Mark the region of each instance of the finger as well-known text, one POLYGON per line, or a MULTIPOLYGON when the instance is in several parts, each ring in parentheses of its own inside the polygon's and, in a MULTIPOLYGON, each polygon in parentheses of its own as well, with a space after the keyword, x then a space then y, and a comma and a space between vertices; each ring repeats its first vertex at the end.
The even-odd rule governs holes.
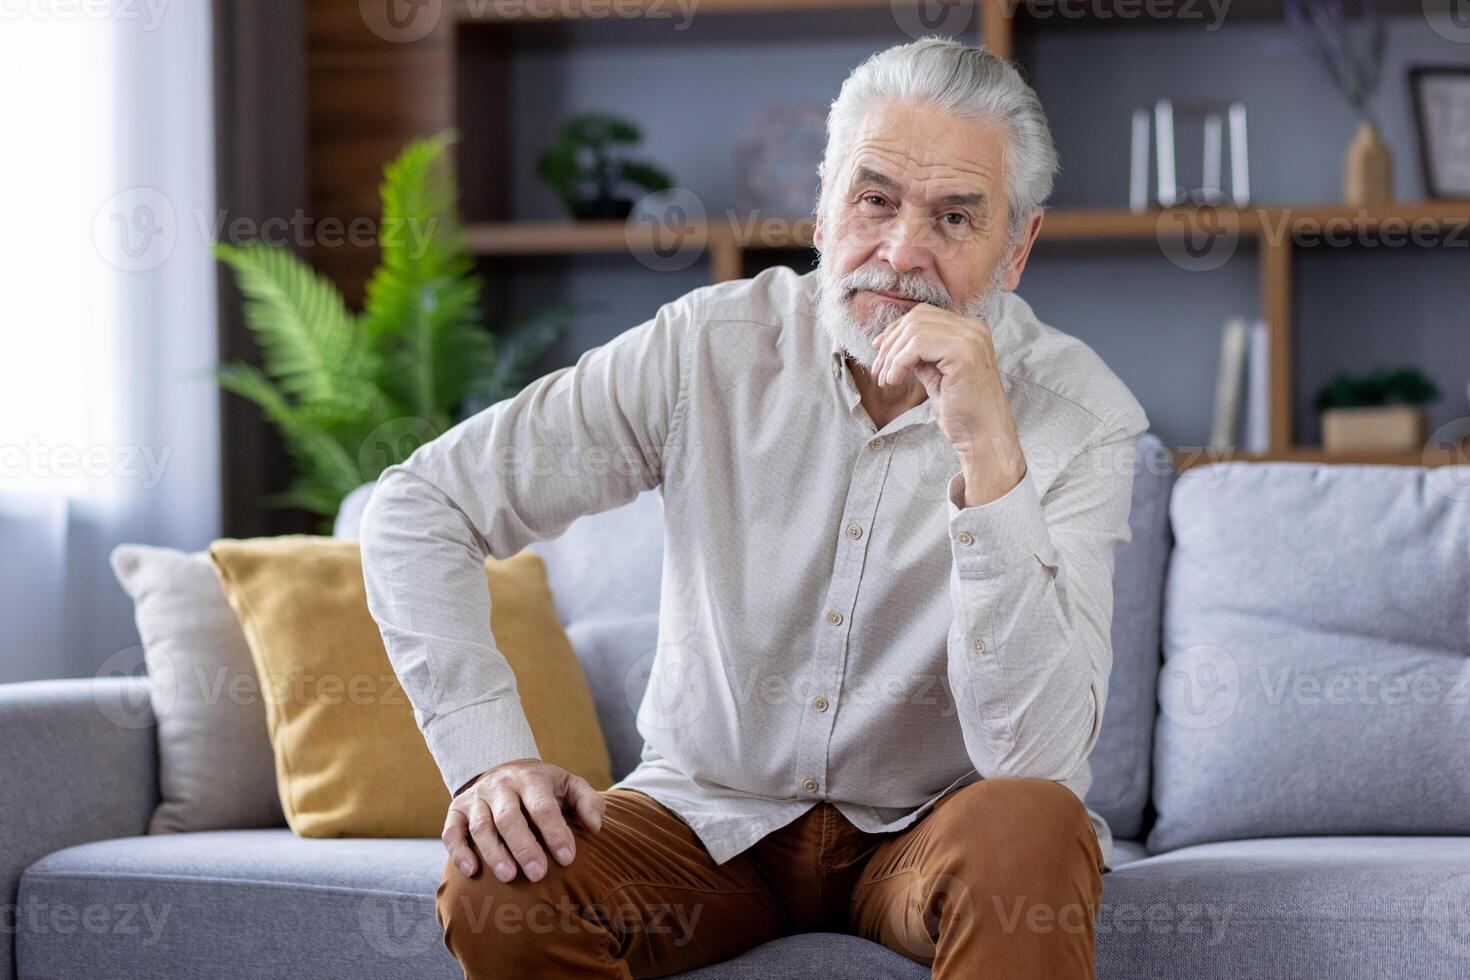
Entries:
POLYGON ((538 781, 526 788, 523 798, 524 805, 541 837, 558 862, 564 866, 570 864, 574 857, 575 843, 572 833, 563 816, 561 805, 549 781, 538 781))
POLYGON ((894 351, 885 364, 882 377, 880 383, 888 385, 896 384, 900 382, 916 357, 917 343, 911 338, 894 351))
POLYGON ((470 806, 469 827, 476 846, 494 875, 502 882, 508 882, 514 879, 516 872, 515 866, 501 840, 488 803, 483 797, 476 795, 470 806))
POLYGON ((893 346, 894 339, 904 330, 907 325, 908 316, 906 315, 891 323, 881 331, 877 339, 877 346, 880 357, 893 346))
POLYGON ((450 857, 465 876, 472 876, 479 865, 474 852, 468 845, 468 819, 463 811, 451 808, 447 815, 445 825, 441 835, 441 839, 450 857))
POLYGON ((927 363, 936 365, 944 358, 958 352, 955 337, 936 328, 928 331, 914 331, 900 346, 893 349, 886 363, 887 384, 896 384, 903 380, 908 371, 915 369, 921 364, 927 363))
POLYGON ((905 380, 910 371, 917 371, 919 366, 925 364, 936 364, 953 350, 949 337, 934 332, 915 332, 899 347, 894 350, 888 362, 888 384, 897 384, 905 380))
POLYGON ((884 369, 888 359, 889 342, 890 338, 886 333, 880 340, 882 345, 879 350, 870 369, 871 376, 881 384, 884 369))
POLYGON ((573 775, 568 781, 567 798, 583 824, 593 831, 598 831, 601 827, 606 805, 602 794, 595 790, 585 778, 573 775))
POLYGON ((914 322, 912 311, 885 329, 880 338, 879 352, 873 366, 873 374, 875 378, 881 379, 896 350, 907 342, 912 333, 914 322))
POLYGON ((545 854, 536 840, 522 811, 520 796, 510 787, 502 785, 493 790, 490 806, 495 826, 502 840, 531 881, 538 881, 544 876, 549 865, 545 854))

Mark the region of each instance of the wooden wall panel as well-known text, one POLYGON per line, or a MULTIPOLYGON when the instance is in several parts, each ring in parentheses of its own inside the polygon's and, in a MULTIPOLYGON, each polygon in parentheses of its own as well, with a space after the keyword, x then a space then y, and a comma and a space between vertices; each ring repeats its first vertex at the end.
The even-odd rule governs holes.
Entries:
MULTIPOLYGON (((307 60, 309 183, 312 216, 318 221, 330 217, 345 223, 361 217, 376 218, 380 210, 378 192, 384 163, 415 137, 431 135, 452 125, 451 24, 440 3, 429 3, 412 9, 435 20, 425 36, 412 40, 394 40, 392 31, 369 25, 360 0, 307 0, 307 60)), ((376 248, 347 242, 329 247, 318 244, 309 251, 312 263, 340 287, 353 306, 361 302, 362 288, 376 260, 376 248)), ((396 0, 380 0, 385 10, 396 0)))

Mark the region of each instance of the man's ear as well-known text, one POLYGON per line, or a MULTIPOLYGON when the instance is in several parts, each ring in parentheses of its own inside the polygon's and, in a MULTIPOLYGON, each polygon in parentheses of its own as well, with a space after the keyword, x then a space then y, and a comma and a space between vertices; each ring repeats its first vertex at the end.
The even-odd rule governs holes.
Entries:
POLYGON ((1009 268, 1002 290, 1008 292, 1014 291, 1018 286, 1033 246, 1039 234, 1044 218, 1044 209, 1037 208, 1020 240, 1011 252, 1003 261, 1007 261, 1009 268))

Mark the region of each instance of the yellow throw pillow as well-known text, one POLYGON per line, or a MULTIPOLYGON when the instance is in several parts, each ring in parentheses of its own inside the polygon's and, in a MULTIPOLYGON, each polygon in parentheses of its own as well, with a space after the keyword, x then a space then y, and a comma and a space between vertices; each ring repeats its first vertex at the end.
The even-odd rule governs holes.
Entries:
MULTIPOLYGON (((281 803, 290 827, 303 837, 438 837, 451 798, 413 717, 412 707, 393 670, 367 603, 358 540, 301 534, 251 539, 219 539, 208 550, 224 591, 243 629, 263 689, 281 803)), ((521 701, 542 758, 584 777, 599 790, 612 784, 610 758, 587 681, 555 610, 542 558, 525 549, 507 560, 486 560, 493 637, 515 673, 521 701)))

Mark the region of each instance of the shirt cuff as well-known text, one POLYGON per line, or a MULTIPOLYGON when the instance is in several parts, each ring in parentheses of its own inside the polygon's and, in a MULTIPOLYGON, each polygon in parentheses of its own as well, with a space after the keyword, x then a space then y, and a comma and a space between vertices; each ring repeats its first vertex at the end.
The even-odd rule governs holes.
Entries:
POLYGON ((1047 526, 1038 496, 1031 481, 1030 468, 1016 485, 999 498, 976 507, 964 507, 964 472, 956 473, 950 480, 948 490, 948 518, 950 542, 956 570, 961 578, 983 578, 997 575, 1018 560, 1041 552, 1049 540, 1047 526))
POLYGON ((519 702, 512 698, 500 698, 468 705, 447 714, 438 715, 425 727, 424 735, 430 751, 451 794, 482 773, 503 763, 519 759, 540 758, 534 737, 519 702))

